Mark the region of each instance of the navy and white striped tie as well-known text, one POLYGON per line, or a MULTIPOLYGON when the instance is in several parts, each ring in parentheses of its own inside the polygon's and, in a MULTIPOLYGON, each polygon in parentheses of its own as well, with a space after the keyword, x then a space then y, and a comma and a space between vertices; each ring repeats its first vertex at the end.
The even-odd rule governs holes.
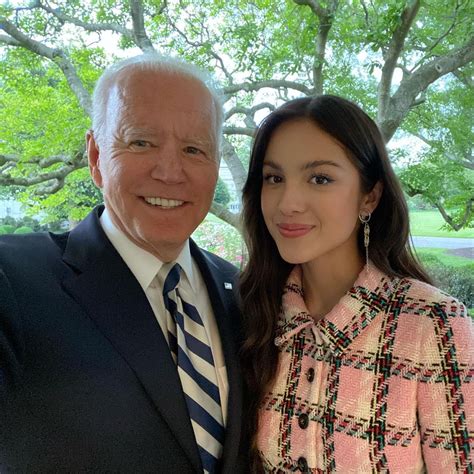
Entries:
POLYGON ((192 425, 203 464, 204 472, 214 473, 223 448, 224 435, 223 418, 215 365, 207 334, 201 317, 195 307, 182 299, 179 292, 178 285, 180 278, 181 266, 176 263, 169 272, 164 282, 163 291, 164 304, 175 322, 176 333, 172 330, 167 331, 170 348, 176 361, 192 425))

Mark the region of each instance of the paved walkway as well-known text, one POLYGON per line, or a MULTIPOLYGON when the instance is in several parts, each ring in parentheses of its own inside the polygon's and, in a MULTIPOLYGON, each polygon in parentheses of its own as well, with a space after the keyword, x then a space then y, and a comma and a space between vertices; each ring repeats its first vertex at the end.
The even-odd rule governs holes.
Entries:
POLYGON ((474 259, 474 238, 455 238, 433 237, 425 237, 413 236, 413 242, 416 248, 420 248, 427 247, 448 249, 447 253, 467 258, 474 259))
POLYGON ((441 248, 450 249, 467 248, 474 247, 474 238, 471 239, 467 238, 456 238, 434 237, 424 237, 414 236, 413 240, 415 247, 422 247, 441 248))

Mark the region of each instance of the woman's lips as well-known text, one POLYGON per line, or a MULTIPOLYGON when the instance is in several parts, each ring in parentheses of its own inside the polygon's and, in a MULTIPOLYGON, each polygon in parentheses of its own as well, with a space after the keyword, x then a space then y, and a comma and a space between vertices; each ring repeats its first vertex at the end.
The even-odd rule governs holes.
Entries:
POLYGON ((277 224, 278 229, 280 233, 283 237, 290 238, 294 238, 302 236, 308 234, 312 230, 314 226, 310 225, 300 224, 277 224))

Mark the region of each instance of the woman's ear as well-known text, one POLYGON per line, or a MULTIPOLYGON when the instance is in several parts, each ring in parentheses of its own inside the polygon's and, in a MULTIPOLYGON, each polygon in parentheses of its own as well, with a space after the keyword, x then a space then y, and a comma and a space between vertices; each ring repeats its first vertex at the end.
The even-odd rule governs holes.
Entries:
POLYGON ((373 213, 377 207, 381 197, 383 190, 383 185, 381 181, 378 181, 370 192, 365 195, 361 204, 361 209, 373 213))

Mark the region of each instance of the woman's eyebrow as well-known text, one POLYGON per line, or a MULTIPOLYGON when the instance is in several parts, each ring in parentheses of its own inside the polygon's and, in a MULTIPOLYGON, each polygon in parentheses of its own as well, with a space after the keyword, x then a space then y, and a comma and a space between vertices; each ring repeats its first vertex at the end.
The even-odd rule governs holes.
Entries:
POLYGON ((302 166, 302 169, 305 170, 311 169, 320 166, 325 165, 334 166, 340 168, 340 164, 331 160, 314 160, 312 161, 307 163, 302 166))
MULTIPOLYGON (((314 160, 312 161, 307 163, 302 166, 302 170, 306 170, 315 168, 319 166, 325 165, 334 166, 340 168, 340 164, 331 160, 314 160)), ((273 169, 280 171, 282 170, 282 167, 276 163, 270 160, 264 160, 263 165, 263 166, 267 166, 273 169)))

